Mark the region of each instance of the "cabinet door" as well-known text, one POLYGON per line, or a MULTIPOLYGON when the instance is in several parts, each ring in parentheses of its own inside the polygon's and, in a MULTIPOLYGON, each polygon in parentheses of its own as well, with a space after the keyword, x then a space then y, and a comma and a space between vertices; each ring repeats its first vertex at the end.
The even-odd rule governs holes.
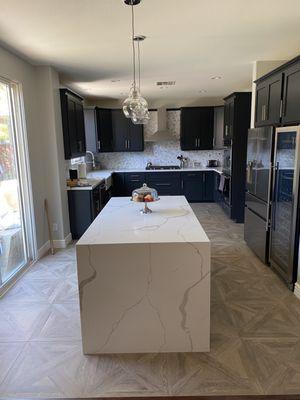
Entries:
POLYGON ((284 73, 284 84, 283 105, 283 109, 282 124, 298 124, 300 121, 300 106, 299 108, 300 100, 300 63, 298 63, 286 69, 284 73))
POLYGON ((213 171, 209 171, 207 172, 203 172, 204 178, 204 188, 205 190, 203 196, 203 201, 212 202, 214 201, 214 191, 215 181, 214 177, 215 173, 213 171))
POLYGON ((256 126, 262 126, 266 124, 267 117, 268 95, 268 85, 266 81, 265 81, 258 83, 256 89, 256 103, 255 122, 256 126))
POLYGON ((125 194, 124 175, 124 173, 113 173, 112 179, 113 185, 113 196, 118 197, 124 196, 125 194))
POLYGON ((198 143, 199 143, 199 149, 202 150, 209 150, 213 149, 213 145, 214 125, 214 111, 213 107, 203 107, 199 109, 200 117, 200 135, 198 143))
POLYGON ((97 138, 97 146, 98 152, 109 152, 113 151, 113 141, 112 118, 112 110, 108 109, 104 109, 96 108, 96 116, 97 138))
POLYGON ((185 172, 181 174, 182 183, 181 185, 182 193, 186 198, 189 202, 200 202, 203 200, 203 196, 205 192, 204 187, 205 184, 203 179, 204 175, 202 172, 185 172))
POLYGON ((282 91, 283 77, 282 73, 281 73, 269 78, 267 82, 268 86, 268 97, 267 118, 266 125, 277 125, 280 123, 282 110, 282 91))
POLYGON ((181 150, 194 150, 198 149, 198 139, 200 136, 200 123, 199 119, 198 108, 183 108, 181 111, 181 125, 180 138, 181 150))
POLYGON ((85 134, 86 148, 86 150, 95 153, 99 150, 97 149, 96 126, 96 113, 94 108, 85 108, 84 111, 85 134))
POLYGON ((233 135, 234 123, 234 96, 233 98, 226 100, 224 108, 224 145, 228 145, 231 143, 233 135))
POLYGON ((127 144, 128 148, 128 151, 143 151, 144 149, 144 130, 143 125, 136 125, 131 122, 131 120, 129 120, 129 135, 127 144))
POLYGON ((112 127, 113 135, 114 151, 119 152, 123 152, 128 151, 129 129, 129 121, 124 115, 122 110, 112 110, 112 127))
POLYGON ((68 128, 67 126, 68 132, 69 154, 69 158, 75 157, 79 155, 77 138, 77 134, 76 123, 77 125, 76 116, 76 105, 75 101, 71 98, 67 97, 67 120, 68 128))
POLYGON ((124 187, 125 187, 124 191, 124 195, 126 196, 130 196, 132 195, 132 191, 141 187, 145 182, 145 174, 143 173, 138 173, 125 173, 124 176, 124 187))
POLYGON ((170 172, 172 173, 166 172, 146 172, 145 175, 145 179, 148 186, 155 188, 158 192, 158 196, 167 195, 180 195, 181 190, 180 189, 180 172, 170 172))
POLYGON ((76 102, 75 105, 76 125, 76 133, 77 143, 78 155, 85 155, 86 151, 85 134, 84 118, 83 105, 80 103, 76 102))

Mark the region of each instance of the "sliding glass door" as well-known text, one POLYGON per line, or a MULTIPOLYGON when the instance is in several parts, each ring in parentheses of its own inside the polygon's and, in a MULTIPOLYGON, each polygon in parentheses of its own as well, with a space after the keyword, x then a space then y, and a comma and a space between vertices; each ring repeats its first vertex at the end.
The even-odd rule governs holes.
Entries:
POLYGON ((33 258, 33 252, 31 216, 31 208, 29 192, 28 190, 30 186, 28 180, 30 175, 27 161, 26 143, 24 139, 24 126, 22 123, 22 116, 20 92, 17 84, 5 81, 0 79, 0 288, 9 282, 22 268, 26 267, 33 258))

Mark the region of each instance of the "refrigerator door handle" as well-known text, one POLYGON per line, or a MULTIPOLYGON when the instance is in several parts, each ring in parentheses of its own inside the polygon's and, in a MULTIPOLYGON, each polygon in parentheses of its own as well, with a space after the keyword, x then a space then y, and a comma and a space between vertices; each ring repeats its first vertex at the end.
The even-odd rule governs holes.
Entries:
POLYGON ((272 206, 272 210, 271 215, 272 213, 271 224, 271 230, 275 230, 276 226, 275 225, 275 219, 276 205, 277 201, 276 200, 276 196, 278 184, 278 175, 277 177, 279 166, 279 162, 276 162, 276 165, 273 165, 274 175, 273 180, 274 178, 273 187, 272 206))

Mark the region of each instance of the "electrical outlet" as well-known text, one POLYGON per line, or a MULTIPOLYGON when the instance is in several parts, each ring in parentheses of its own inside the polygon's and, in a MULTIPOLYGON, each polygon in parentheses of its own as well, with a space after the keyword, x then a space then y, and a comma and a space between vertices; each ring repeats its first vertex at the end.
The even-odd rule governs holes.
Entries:
POLYGON ((58 230, 58 224, 57 223, 53 223, 52 228, 53 232, 57 232, 58 230))

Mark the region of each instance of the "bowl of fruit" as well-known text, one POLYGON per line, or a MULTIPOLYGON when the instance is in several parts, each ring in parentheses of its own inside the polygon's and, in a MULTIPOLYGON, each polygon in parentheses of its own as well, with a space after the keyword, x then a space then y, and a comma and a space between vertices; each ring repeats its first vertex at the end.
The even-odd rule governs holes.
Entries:
POLYGON ((132 193, 132 197, 131 200, 135 202, 137 202, 144 203, 144 207, 141 211, 142 214, 148 214, 152 212, 152 210, 148 207, 148 203, 154 202, 159 200, 158 194, 156 189, 152 188, 149 188, 145 182, 142 187, 134 190, 132 193))

